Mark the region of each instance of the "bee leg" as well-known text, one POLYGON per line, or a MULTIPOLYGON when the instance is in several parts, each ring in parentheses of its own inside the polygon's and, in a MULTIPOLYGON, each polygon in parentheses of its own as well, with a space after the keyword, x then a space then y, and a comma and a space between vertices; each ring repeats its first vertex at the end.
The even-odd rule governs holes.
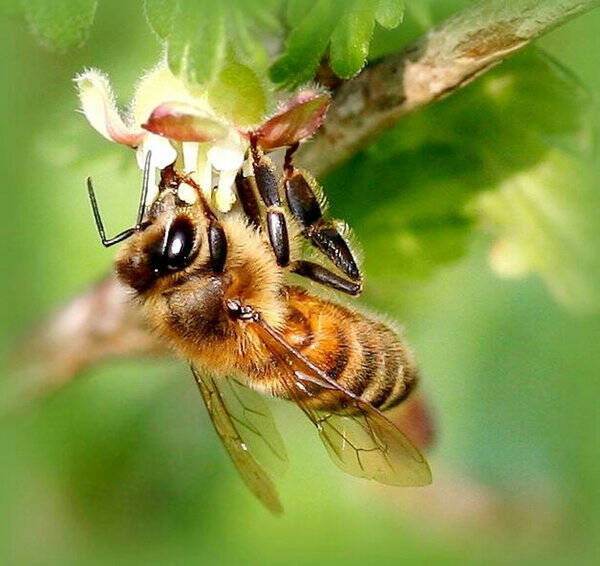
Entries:
POLYGON ((362 286, 361 282, 356 282, 350 281, 315 263, 307 261, 301 260, 291 264, 291 271, 301 276, 306 277, 318 283, 334 289, 357 297, 362 291, 362 286))
POLYGON ((266 225, 269 237, 278 265, 284 267, 288 265, 290 257, 289 238, 285 216, 283 212, 277 177, 275 173, 275 168, 267 158, 259 152, 255 138, 251 138, 251 145, 254 176, 261 199, 267 210, 266 225))
POLYGON ((361 276, 358 266, 348 245, 332 221, 324 219, 319 202, 305 174, 293 166, 291 162, 291 156, 297 146, 292 146, 286 153, 284 165, 284 185, 287 202, 290 212, 302 228, 303 235, 349 278, 354 281, 360 281, 361 276))
POLYGON ((196 189, 202 205, 203 213, 208 222, 208 226, 207 231, 209 247, 211 267, 215 273, 222 273, 226 262, 228 247, 226 236, 223 228, 204 196, 199 186, 190 175, 181 176, 175 172, 172 165, 162 171, 164 177, 166 172, 175 175, 172 182, 177 186, 182 182, 186 182, 196 189))
POLYGON ((259 205, 256 196, 252 181, 250 177, 244 177, 244 176, 241 170, 236 177, 235 182, 239 199, 243 209, 251 224, 257 228, 261 226, 259 205))

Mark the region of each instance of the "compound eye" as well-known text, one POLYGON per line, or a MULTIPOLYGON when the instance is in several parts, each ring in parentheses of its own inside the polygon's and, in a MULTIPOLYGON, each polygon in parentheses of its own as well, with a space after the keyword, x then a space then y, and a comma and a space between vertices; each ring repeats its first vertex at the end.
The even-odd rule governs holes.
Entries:
POLYGON ((177 271, 187 267, 192 260, 192 251, 194 247, 195 235, 195 230, 193 225, 189 219, 185 217, 178 217, 170 226, 165 245, 163 259, 166 270, 171 271, 177 271))

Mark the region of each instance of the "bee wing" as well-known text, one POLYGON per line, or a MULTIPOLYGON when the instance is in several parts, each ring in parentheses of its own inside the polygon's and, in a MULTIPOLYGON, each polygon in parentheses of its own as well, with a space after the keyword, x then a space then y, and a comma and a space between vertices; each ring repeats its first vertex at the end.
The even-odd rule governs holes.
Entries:
POLYGON ((333 461, 344 471, 354 476, 372 479, 385 484, 400 486, 421 486, 430 484, 432 480, 431 472, 428 463, 419 451, 403 433, 375 407, 365 402, 336 382, 288 343, 281 334, 259 318, 254 324, 257 331, 284 368, 282 372, 282 379, 291 399, 295 401, 317 428, 320 437, 333 461), (317 411, 310 406, 310 391, 314 389, 314 385, 325 389, 340 400, 341 413, 317 411))
POLYGON ((287 463, 287 457, 283 443, 270 412, 262 399, 247 388, 233 377, 215 378, 211 373, 192 365, 192 371, 214 426, 238 471, 249 489, 273 514, 280 514, 283 510, 276 490, 270 477, 254 456, 276 471, 281 471, 287 463))

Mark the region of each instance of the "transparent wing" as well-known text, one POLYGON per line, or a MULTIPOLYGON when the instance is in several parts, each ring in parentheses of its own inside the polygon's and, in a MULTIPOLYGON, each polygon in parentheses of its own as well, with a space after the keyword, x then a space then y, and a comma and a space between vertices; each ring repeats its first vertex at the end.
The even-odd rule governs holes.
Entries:
POLYGON ((248 487, 272 513, 280 514, 283 509, 271 478, 257 460, 276 472, 280 472, 286 467, 287 459, 284 446, 269 410, 260 396, 251 391, 234 378, 228 377, 215 379, 210 373, 199 367, 190 366, 214 426, 239 473, 248 487))
POLYGON ((354 476, 372 479, 384 484, 400 486, 423 486, 431 483, 431 474, 428 464, 418 450, 392 422, 367 403, 352 401, 357 413, 350 415, 341 415, 333 413, 313 414, 311 419, 317 425, 319 434, 333 461, 344 471, 354 476))
POLYGON ((259 318, 253 323, 258 333, 281 362, 283 382, 290 396, 316 426, 320 437, 333 461, 343 470, 352 475, 375 480, 385 484, 400 486, 421 486, 430 484, 432 480, 429 465, 419 451, 401 431, 378 410, 341 386, 289 344, 281 334, 259 318), (341 408, 339 413, 318 411, 311 407, 310 397, 316 393, 323 394, 323 388, 326 395, 335 395, 341 408))

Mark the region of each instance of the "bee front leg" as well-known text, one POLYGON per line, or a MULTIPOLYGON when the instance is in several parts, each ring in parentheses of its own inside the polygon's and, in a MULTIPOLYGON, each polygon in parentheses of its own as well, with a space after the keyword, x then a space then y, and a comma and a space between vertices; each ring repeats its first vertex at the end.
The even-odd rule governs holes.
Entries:
POLYGON ((205 198, 199 186, 190 175, 181 176, 175 173, 173 167, 163 169, 163 177, 165 171, 169 172, 176 175, 172 183, 178 186, 181 182, 185 182, 195 188, 200 199, 204 215, 208 223, 207 233, 209 246, 210 258, 211 267, 215 273, 222 273, 225 265, 228 249, 228 245, 224 229, 205 198))
POLYGON ((261 227, 260 209, 251 178, 244 176, 241 170, 237 175, 235 181, 238 196, 242 207, 251 224, 257 228, 261 227))
POLYGON ((219 222, 210 222, 208 230, 208 237, 209 247, 211 266, 215 273, 222 273, 226 262, 228 247, 226 236, 222 226, 219 222))

